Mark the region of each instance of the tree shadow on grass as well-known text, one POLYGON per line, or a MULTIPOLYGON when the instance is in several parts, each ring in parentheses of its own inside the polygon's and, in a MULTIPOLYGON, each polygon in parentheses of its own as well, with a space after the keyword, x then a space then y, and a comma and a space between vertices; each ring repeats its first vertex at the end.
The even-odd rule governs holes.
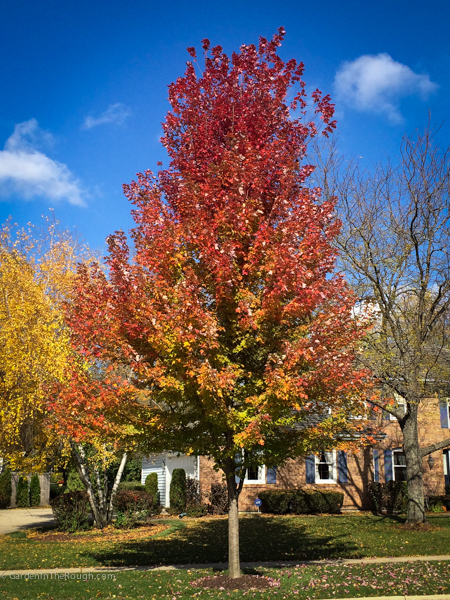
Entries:
MULTIPOLYGON (((87 549, 82 552, 83 556, 95 559, 97 563, 106 566, 123 566, 215 563, 227 562, 227 520, 206 520, 188 523, 167 537, 151 538, 127 541, 104 549, 97 547, 94 552, 87 549)), ((336 559, 346 556, 357 557, 362 555, 351 537, 351 530, 330 535, 309 532, 306 526, 294 520, 274 518, 242 519, 240 525, 240 537, 241 561, 245 562, 305 560, 336 559)))

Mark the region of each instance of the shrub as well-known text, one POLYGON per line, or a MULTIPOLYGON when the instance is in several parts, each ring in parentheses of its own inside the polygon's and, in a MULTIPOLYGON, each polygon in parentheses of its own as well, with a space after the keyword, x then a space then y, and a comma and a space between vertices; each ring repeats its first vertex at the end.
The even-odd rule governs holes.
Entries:
POLYGON ((199 481, 190 477, 186 477, 186 505, 187 509, 201 505, 202 500, 201 487, 199 481))
POLYGON ((262 501, 261 509, 263 512, 275 514, 298 514, 321 513, 329 513, 333 514, 341 512, 344 496, 342 492, 334 492, 298 489, 294 490, 280 490, 267 490, 259 492, 259 497, 262 501))
POLYGON ((87 493, 84 491, 68 491, 67 493, 63 493, 50 501, 50 505, 58 523, 58 528, 64 531, 71 532, 86 528, 88 524, 87 518, 89 502, 87 493))
POLYGON ((120 490, 115 495, 113 503, 116 514, 115 526, 119 528, 129 528, 135 526, 137 522, 145 518, 151 510, 153 505, 153 499, 151 495, 144 491, 120 490))
POLYGON ((373 510, 380 513, 380 512, 385 511, 389 514, 396 512, 405 512, 407 507, 407 486, 406 482, 391 481, 384 483, 374 482, 369 484, 368 488, 373 510))
POLYGON ((207 511, 205 506, 201 505, 197 505, 195 506, 191 506, 186 509, 187 516, 189 517, 193 517, 197 518, 206 515, 207 511))
POLYGON ((142 465, 142 459, 138 458, 129 458, 126 463, 122 476, 122 481, 127 482, 135 482, 139 480, 141 475, 142 465))
POLYGON ((308 512, 313 513, 330 513, 332 514, 340 512, 343 503, 344 495, 340 492, 333 492, 325 491, 323 492, 315 490, 304 490, 306 503, 308 504, 309 508, 308 512))
POLYGON ((39 506, 41 499, 41 491, 39 477, 36 473, 32 475, 30 483, 30 502, 31 506, 39 506))
POLYGON ((67 483, 67 491, 85 491, 85 487, 77 471, 71 471, 68 476, 67 483))
POLYGON ((219 483, 215 483, 211 485, 211 490, 208 496, 209 505, 208 506, 208 512, 215 515, 220 515, 228 513, 228 494, 227 485, 219 483))
POLYGON ((186 475, 184 469, 174 469, 172 474, 172 478, 170 486, 170 506, 175 510, 180 513, 185 512, 186 508, 186 475))
POLYGON ((291 506, 290 505, 293 499, 294 491, 281 490, 268 490, 259 492, 259 497, 262 502, 261 507, 262 512, 265 512, 273 514, 289 514, 291 506))
POLYGON ((430 496, 428 498, 428 508, 433 512, 437 512, 437 508, 441 510, 439 512, 444 512, 443 507, 447 510, 450 510, 450 495, 446 495, 430 496))
POLYGON ((4 509, 9 507, 11 503, 12 490, 11 473, 10 468, 5 468, 0 475, 0 509, 4 509))
POLYGON ((124 482, 119 483, 118 489, 121 490, 142 491, 148 491, 144 485, 143 485, 139 482, 126 481, 124 482))
POLYGON ((16 494, 16 505, 19 507, 29 507, 30 505, 28 478, 24 476, 20 476, 18 480, 16 494))

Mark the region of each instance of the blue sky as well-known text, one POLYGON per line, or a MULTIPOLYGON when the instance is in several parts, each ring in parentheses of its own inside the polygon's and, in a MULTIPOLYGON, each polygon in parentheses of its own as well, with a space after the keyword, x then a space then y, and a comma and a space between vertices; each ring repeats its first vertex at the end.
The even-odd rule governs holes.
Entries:
POLYGON ((159 140, 161 124, 168 109, 167 85, 184 72, 188 46, 201 47, 200 40, 206 37, 229 53, 243 44, 257 43, 259 34, 269 38, 281 25, 287 29, 286 40, 280 52, 283 59, 295 58, 304 62, 307 90, 318 88, 331 95, 336 104, 340 144, 344 152, 357 156, 367 165, 387 156, 397 157, 401 136, 426 125, 430 110, 434 125, 444 124, 439 134, 441 145, 449 145, 450 51, 449 39, 450 3, 440 0, 381 0, 377 2, 324 0, 320 2, 255 0, 240 2, 124 0, 16 0, 0 4, 0 222, 11 216, 17 223, 36 222, 52 208, 64 227, 73 228, 94 248, 103 248, 106 235, 118 229, 128 230, 132 225, 130 206, 122 192, 122 183, 129 183, 138 171, 156 168, 156 162, 166 157, 159 140))

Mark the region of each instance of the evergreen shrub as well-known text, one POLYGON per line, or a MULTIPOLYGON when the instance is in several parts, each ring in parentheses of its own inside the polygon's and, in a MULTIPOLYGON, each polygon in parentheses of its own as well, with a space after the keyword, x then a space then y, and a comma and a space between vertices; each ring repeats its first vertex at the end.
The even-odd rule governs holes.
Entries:
POLYGON ((85 491, 85 487, 77 471, 74 470, 69 473, 67 481, 67 491, 73 492, 74 491, 85 491))
POLYGON ((87 528, 88 524, 88 519, 87 521, 89 503, 86 491, 68 491, 65 493, 61 494, 49 502, 58 524, 58 528, 63 531, 72 532, 87 528))
POLYGON ((30 502, 31 506, 39 506, 41 501, 41 491, 39 477, 36 473, 32 475, 30 483, 30 502))
POLYGON ((146 477, 145 484, 145 491, 150 494, 153 498, 154 502, 153 507, 153 512, 157 512, 160 508, 160 494, 158 490, 158 478, 157 473, 151 473, 146 477))
POLYGON ((4 468, 0 476, 0 509, 5 509, 9 507, 11 503, 12 490, 11 473, 10 468, 4 468))
POLYGON ((185 512, 186 508, 186 474, 184 469, 174 469, 172 475, 172 480, 170 486, 170 507, 174 509, 175 511, 180 513, 185 512))
POLYGON ((16 494, 16 503, 17 507, 30 507, 30 502, 29 489, 28 478, 25 476, 20 476, 18 480, 16 494))
POLYGON ((378 513, 385 512, 389 514, 406 512, 407 508, 407 502, 408 498, 407 493, 407 483, 403 481, 390 481, 385 483, 373 482, 369 484, 368 489, 373 511, 378 513))
POLYGON ((336 514, 340 512, 342 507, 344 496, 342 492, 335 492, 299 489, 291 490, 277 489, 279 490, 266 490, 259 492, 259 497, 262 501, 261 510, 262 512, 274 514, 299 514, 322 513, 336 514))

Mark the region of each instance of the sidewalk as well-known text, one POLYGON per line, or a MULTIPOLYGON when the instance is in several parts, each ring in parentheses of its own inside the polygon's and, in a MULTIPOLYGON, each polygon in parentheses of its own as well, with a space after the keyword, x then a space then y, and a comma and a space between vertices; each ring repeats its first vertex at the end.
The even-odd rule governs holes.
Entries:
MULTIPOLYGON (((64 568, 42 569, 18 570, 10 570, 0 571, 0 578, 11 575, 22 575, 30 574, 35 575, 47 573, 51 574, 64 573, 97 573, 116 572, 139 571, 157 571, 180 570, 209 569, 224 570, 228 568, 228 563, 202 563, 198 564, 180 564, 161 566, 156 566, 152 565, 144 566, 106 567, 80 567, 64 568)), ((262 567, 267 568, 277 568, 298 566, 358 564, 369 564, 392 563, 411 562, 450 561, 450 555, 435 555, 431 556, 391 557, 353 559, 338 559, 334 560, 326 559, 322 560, 300 561, 276 561, 254 562, 241 562, 241 569, 262 567)), ((450 594, 444 597, 450 599, 450 594)), ((423 596, 423 598, 428 598, 433 596, 423 596)), ((441 595, 435 597, 445 598, 441 595)))

